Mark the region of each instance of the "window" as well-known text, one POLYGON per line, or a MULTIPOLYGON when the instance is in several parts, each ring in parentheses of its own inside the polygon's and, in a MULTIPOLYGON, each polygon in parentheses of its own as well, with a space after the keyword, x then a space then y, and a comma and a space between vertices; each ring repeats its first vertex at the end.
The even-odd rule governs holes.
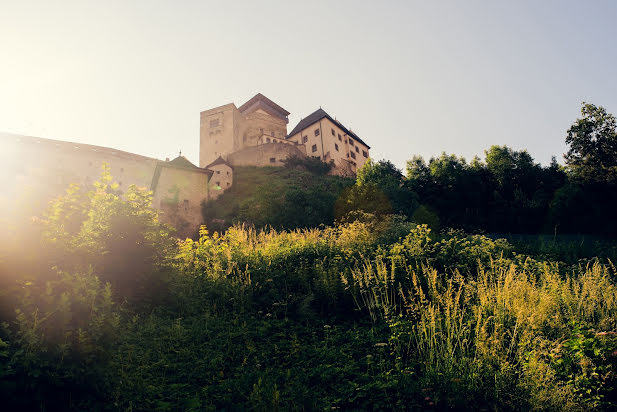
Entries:
POLYGON ((364 151, 362 151, 363 157, 368 158, 368 154, 367 151, 362 150, 364 151))
POLYGON ((212 119, 214 120, 210 120, 209 125, 210 128, 218 127, 219 125, 219 119, 212 119))
POLYGON ((357 153, 359 153, 359 149, 356 145, 355 149, 357 153))
POLYGON ((227 184, 227 187, 231 186, 230 185, 229 181, 227 184))
POLYGON ((338 134, 338 140, 341 141, 342 141, 342 139, 341 134, 338 134))
POLYGON ((274 137, 275 137, 275 132, 273 131, 271 131, 271 136, 274 137))
POLYGON ((307 136, 303 136, 302 138, 302 142, 305 143, 308 141, 308 137, 307 136))
POLYGON ((331 132, 333 136, 335 136, 335 132, 334 129, 331 129, 331 132))
POLYGON ((356 159, 356 156, 354 152, 352 152, 350 153, 351 157, 351 158, 356 159))
POLYGON ((345 144, 349 143, 348 142, 346 138, 345 140, 345 144))
POLYGON ((220 171, 218 170, 217 169, 216 174, 220 174, 220 171))
POLYGON ((338 151, 339 151, 338 143, 337 145, 335 142, 335 150, 338 151))
POLYGON ((266 142, 269 143, 270 143, 271 139, 270 138, 266 138, 266 142))
POLYGON ((315 129, 314 134, 315 136, 319 136, 320 132, 319 129, 315 129))
POLYGON ((230 174, 228 170, 226 173, 228 176, 230 174))
POLYGON ((263 136, 264 132, 263 128, 258 129, 260 130, 260 134, 262 134, 263 136))
POLYGON ((215 186, 220 187, 220 182, 218 181, 214 183, 217 185, 215 186))
POLYGON ((317 145, 315 144, 313 145, 312 146, 312 151, 313 153, 317 151, 317 145))
POLYGON ((354 144, 352 139, 349 139, 349 144, 353 146, 354 144))
POLYGON ((276 162, 276 158, 270 158, 270 163, 275 163, 276 162))

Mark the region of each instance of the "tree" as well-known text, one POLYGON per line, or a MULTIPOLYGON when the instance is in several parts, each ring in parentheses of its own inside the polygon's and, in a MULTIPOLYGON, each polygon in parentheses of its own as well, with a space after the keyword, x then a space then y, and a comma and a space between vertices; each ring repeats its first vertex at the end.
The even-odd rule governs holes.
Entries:
POLYGON ((369 159, 358 172, 356 185, 360 187, 373 185, 376 189, 372 192, 378 191, 382 192, 388 199, 394 213, 409 216, 413 213, 418 206, 417 194, 408 186, 401 171, 391 162, 386 160, 374 161, 369 159))
POLYGON ((614 115, 608 113, 603 107, 583 102, 581 110, 582 117, 576 120, 567 133, 566 142, 569 146, 569 150, 564 156, 567 164, 576 180, 585 183, 617 183, 617 121, 614 115))
POLYGON ((73 184, 65 194, 52 201, 43 221, 43 239, 48 249, 48 254, 51 258, 50 265, 65 271, 86 272, 91 269, 105 282, 110 282, 118 297, 136 300, 149 299, 156 288, 174 241, 169 235, 171 228, 160 222, 158 212, 151 207, 152 192, 131 185, 125 193, 118 191, 118 184, 113 182, 108 166, 104 164, 101 178, 90 190, 73 184))

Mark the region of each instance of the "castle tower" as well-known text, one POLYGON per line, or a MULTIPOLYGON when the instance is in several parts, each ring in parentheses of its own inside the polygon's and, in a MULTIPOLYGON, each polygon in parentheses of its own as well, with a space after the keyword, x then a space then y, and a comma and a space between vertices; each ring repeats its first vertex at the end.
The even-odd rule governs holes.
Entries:
POLYGON ((247 147, 254 146, 271 137, 285 139, 287 135, 287 126, 289 112, 284 109, 260 93, 259 93, 238 108, 233 103, 207 110, 200 113, 200 167, 205 167, 220 156, 225 160, 229 154, 247 147))

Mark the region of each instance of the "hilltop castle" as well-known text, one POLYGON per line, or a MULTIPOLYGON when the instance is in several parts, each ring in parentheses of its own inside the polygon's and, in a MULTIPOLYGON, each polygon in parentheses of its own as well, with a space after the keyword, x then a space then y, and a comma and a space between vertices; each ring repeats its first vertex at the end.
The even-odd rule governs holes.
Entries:
POLYGON ((354 133, 320 108, 302 120, 287 134, 288 112, 260 93, 239 107, 232 103, 201 112, 199 167, 181 155, 172 160, 160 160, 105 147, 10 134, 0 134, 4 141, 0 161, 8 171, 8 187, 0 196, 0 216, 16 212, 9 206, 20 204, 14 200, 20 198, 34 214, 44 208, 49 199, 61 193, 70 183, 89 184, 99 178, 103 162, 108 164, 121 189, 133 184, 153 190, 153 207, 161 209, 167 222, 175 226, 181 235, 192 235, 202 222, 201 203, 217 197, 233 186, 233 170, 235 166, 283 166, 283 161, 290 156, 313 156, 334 164, 333 173, 352 176, 369 157, 369 146, 354 133))

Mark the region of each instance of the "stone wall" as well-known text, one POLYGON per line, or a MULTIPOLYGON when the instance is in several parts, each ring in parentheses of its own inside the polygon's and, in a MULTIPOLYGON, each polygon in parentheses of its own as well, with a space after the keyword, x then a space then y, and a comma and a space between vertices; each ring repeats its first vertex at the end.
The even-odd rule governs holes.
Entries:
POLYGON ((178 217, 189 223, 191 228, 180 232, 180 234, 193 234, 189 231, 198 229, 201 218, 200 202, 207 199, 208 173, 160 166, 166 163, 155 159, 110 148, 55 140, 9 134, 0 134, 0 167, 5 183, 4 190, 0 192, 0 217, 10 218, 17 216, 27 217, 40 216, 47 207, 50 200, 64 193, 70 184, 90 185, 101 177, 103 162, 108 165, 114 181, 118 183, 120 190, 125 190, 132 184, 145 189, 154 191, 153 207, 163 208, 163 200, 172 197, 172 192, 177 193, 179 204, 185 206, 184 199, 188 200, 188 207, 179 209, 172 220, 164 220, 173 225, 179 222, 178 217), (156 182, 157 168, 159 177, 156 182))
POLYGON ((283 166, 283 161, 289 157, 294 155, 300 157, 306 157, 306 150, 304 145, 296 145, 272 143, 267 143, 261 145, 246 148, 228 155, 227 161, 233 166, 283 166))

